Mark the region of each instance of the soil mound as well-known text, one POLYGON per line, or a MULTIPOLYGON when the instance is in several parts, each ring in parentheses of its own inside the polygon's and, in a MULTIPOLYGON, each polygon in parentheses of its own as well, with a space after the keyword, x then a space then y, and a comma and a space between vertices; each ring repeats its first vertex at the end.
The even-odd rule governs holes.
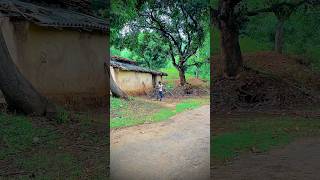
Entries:
MULTIPOLYGON (((269 52, 267 53, 260 53, 244 56, 245 70, 240 75, 239 79, 228 79, 223 77, 217 70, 214 75, 211 90, 212 103, 211 104, 213 112, 245 111, 274 109, 275 110, 288 109, 300 107, 304 107, 319 104, 319 86, 318 81, 314 81, 320 77, 317 73, 311 71, 309 67, 299 62, 297 58, 288 57, 269 52)), ((221 64, 216 64, 216 67, 221 67, 221 64)), ((221 62, 219 59, 217 62, 221 62)))
POLYGON ((177 97, 190 96, 205 96, 210 94, 210 92, 209 88, 204 87, 200 86, 194 86, 191 84, 187 84, 183 86, 178 86, 173 89, 173 90, 169 92, 171 96, 177 97))
POLYGON ((168 90, 168 94, 174 97, 193 96, 205 96, 210 94, 210 86, 209 82, 198 78, 189 78, 187 84, 183 86, 179 85, 179 80, 178 80, 174 83, 176 84, 175 86, 172 90, 168 90))

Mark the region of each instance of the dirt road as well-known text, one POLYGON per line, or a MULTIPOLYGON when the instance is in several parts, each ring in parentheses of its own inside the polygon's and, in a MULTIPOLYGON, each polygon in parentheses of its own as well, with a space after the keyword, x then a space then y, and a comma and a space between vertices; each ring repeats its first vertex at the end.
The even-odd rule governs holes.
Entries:
POLYGON ((245 156, 241 156, 238 160, 236 160, 229 165, 221 167, 214 168, 212 172, 214 180, 254 180, 258 179, 263 180, 286 180, 290 179, 295 180, 318 180, 320 177, 320 138, 311 138, 307 139, 302 139, 295 142, 283 148, 275 149, 268 153, 260 154, 250 154, 245 156))
POLYGON ((148 124, 115 130, 111 130, 111 151, 110 155, 111 165, 111 179, 127 180, 149 180, 153 179, 162 180, 178 180, 182 179, 187 180, 194 180, 192 179, 203 180, 210 179, 210 160, 209 151, 210 145, 209 141, 210 129, 210 107, 207 105, 200 108, 179 114, 164 122, 148 124))

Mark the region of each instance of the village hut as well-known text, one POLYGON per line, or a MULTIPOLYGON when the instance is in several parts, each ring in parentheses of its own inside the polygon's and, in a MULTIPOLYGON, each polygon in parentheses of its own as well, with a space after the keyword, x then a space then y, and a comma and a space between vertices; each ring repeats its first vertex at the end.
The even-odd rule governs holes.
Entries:
POLYGON ((152 90, 156 85, 157 81, 162 81, 163 76, 167 76, 167 74, 165 73, 138 66, 136 62, 125 58, 114 56, 112 56, 110 62, 110 73, 114 80, 117 85, 121 90, 130 95, 140 95, 145 94, 152 90))
POLYGON ((69 104, 90 103, 104 103, 108 94, 107 83, 108 77, 105 71, 104 64, 105 59, 109 57, 108 50, 108 25, 105 20, 68 8, 63 8, 60 6, 42 6, 41 4, 14 0, 0 0, 0 29, 5 39, 11 57, 19 70, 26 79, 43 95, 57 103, 69 104))

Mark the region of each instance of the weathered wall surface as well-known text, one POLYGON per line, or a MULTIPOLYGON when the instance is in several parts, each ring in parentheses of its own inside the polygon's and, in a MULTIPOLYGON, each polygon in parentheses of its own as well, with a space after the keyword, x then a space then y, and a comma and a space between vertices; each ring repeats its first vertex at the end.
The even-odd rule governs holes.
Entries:
POLYGON ((6 19, 1 24, 1 29, 4 31, 6 40, 12 56, 17 66, 25 77, 32 83, 39 92, 49 97, 59 97, 72 99, 76 100, 79 97, 83 97, 88 98, 92 97, 96 98, 108 95, 107 90, 107 79, 104 67, 104 62, 108 55, 107 36, 97 33, 79 32, 71 30, 62 30, 51 28, 40 27, 24 21, 15 22, 11 22, 6 19))
POLYGON ((144 94, 153 89, 153 81, 152 74, 129 71, 125 71, 115 68, 110 68, 111 73, 115 79, 116 82, 121 89, 130 95, 139 95, 144 94))

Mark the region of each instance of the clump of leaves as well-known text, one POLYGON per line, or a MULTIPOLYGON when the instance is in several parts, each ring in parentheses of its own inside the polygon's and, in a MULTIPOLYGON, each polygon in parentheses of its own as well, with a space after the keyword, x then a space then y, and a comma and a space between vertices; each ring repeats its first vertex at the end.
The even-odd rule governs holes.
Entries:
POLYGON ((61 124, 66 123, 70 121, 70 116, 71 116, 70 112, 69 112, 63 108, 59 107, 57 110, 56 122, 59 124, 61 124))

